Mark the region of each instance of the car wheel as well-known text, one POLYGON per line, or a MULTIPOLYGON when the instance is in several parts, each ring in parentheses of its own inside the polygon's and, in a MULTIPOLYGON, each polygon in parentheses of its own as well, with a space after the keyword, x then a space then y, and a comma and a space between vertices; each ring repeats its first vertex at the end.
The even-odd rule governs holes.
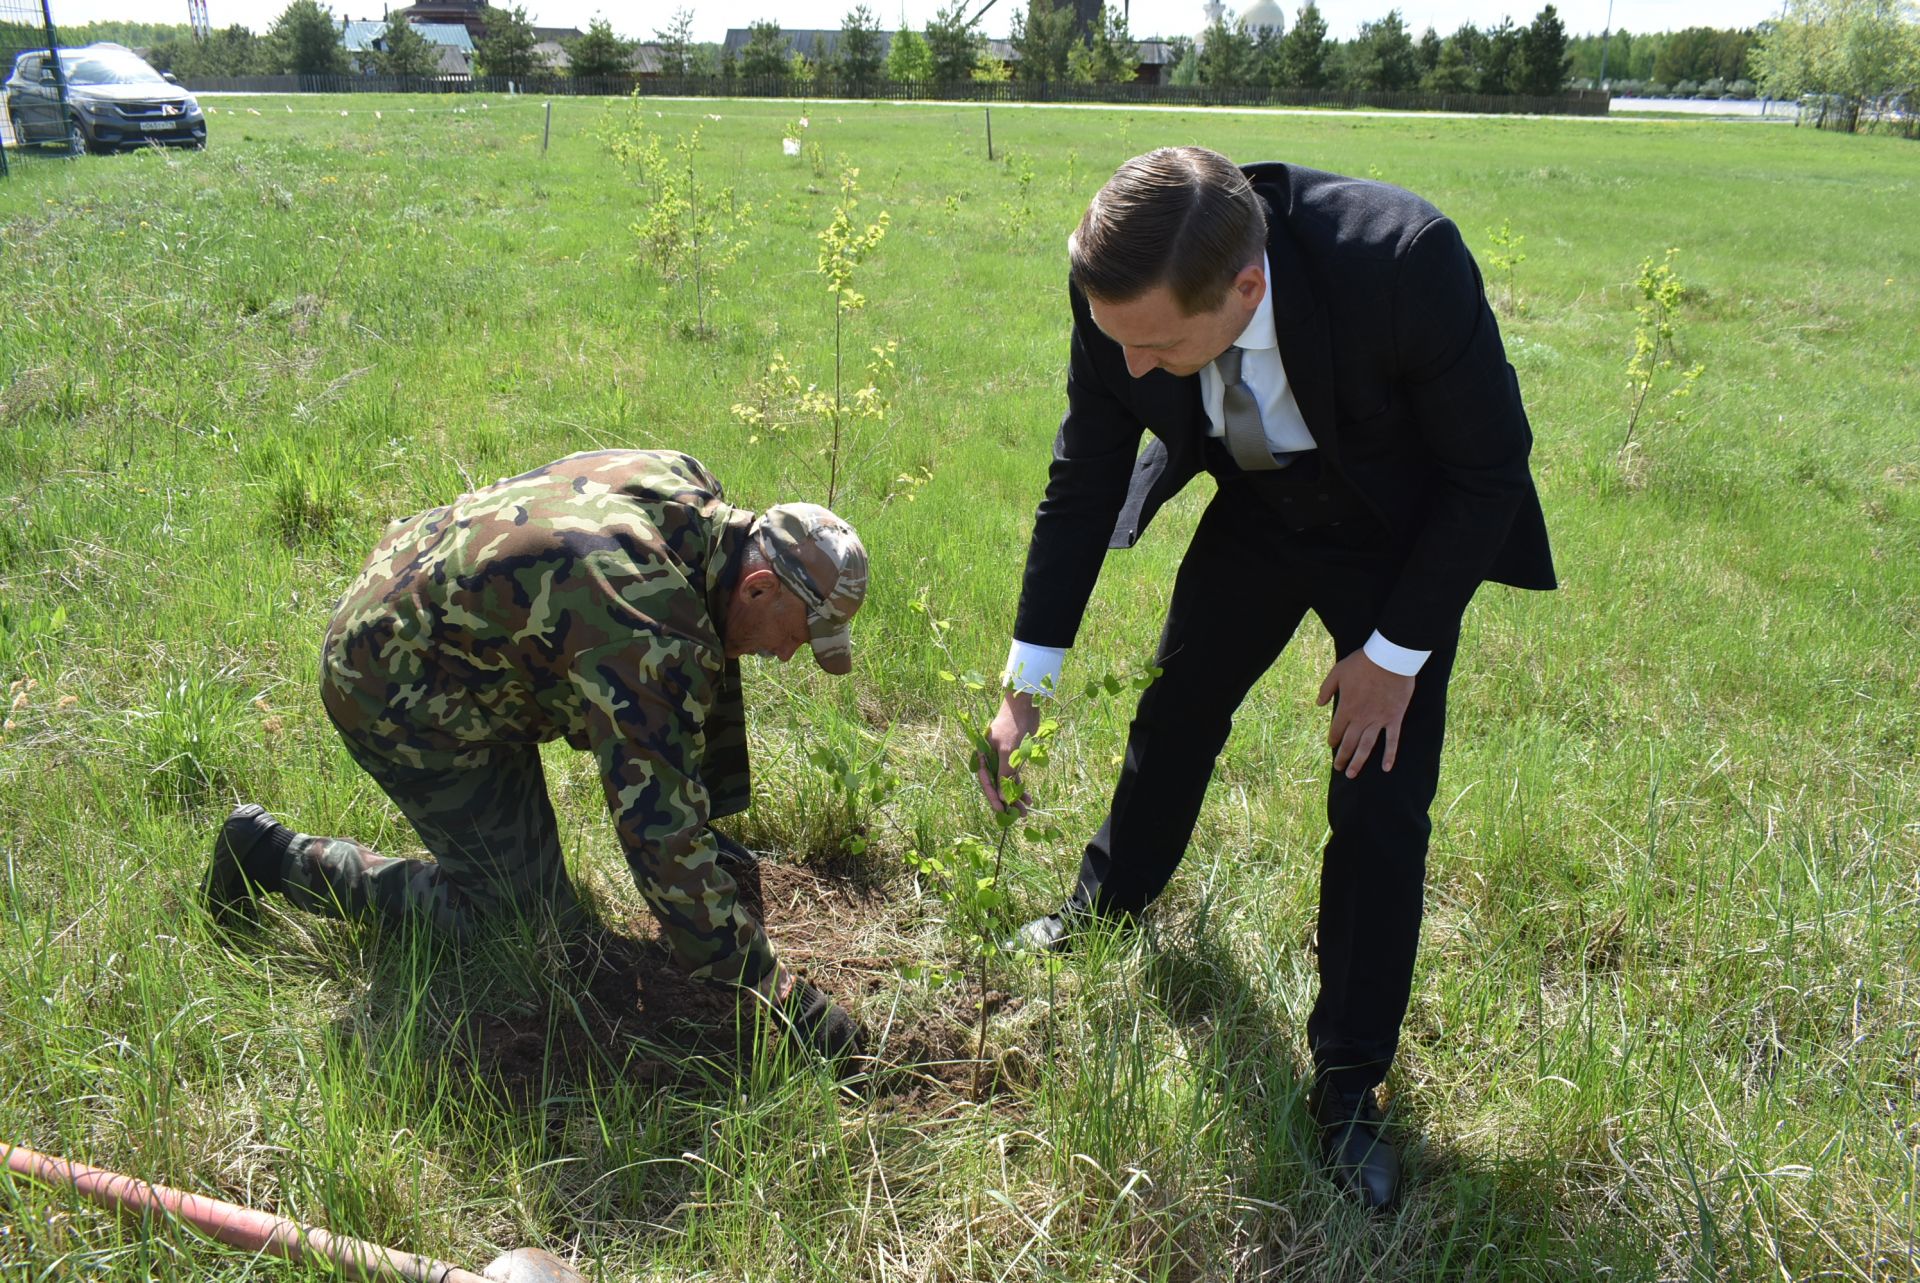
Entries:
POLYGON ((67 135, 67 143, 69 154, 77 156, 91 149, 90 145, 83 127, 77 118, 70 117, 67 135))

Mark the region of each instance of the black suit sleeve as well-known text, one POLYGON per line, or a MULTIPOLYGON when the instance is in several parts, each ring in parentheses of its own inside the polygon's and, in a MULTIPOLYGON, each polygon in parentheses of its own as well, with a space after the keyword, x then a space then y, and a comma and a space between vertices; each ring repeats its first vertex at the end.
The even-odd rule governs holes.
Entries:
POLYGON ((1441 217, 1426 224, 1413 236, 1399 268, 1393 311, 1396 366, 1411 409, 1412 423, 1432 462, 1431 503, 1406 564, 1376 627, 1388 640, 1413 649, 1436 649, 1453 634, 1478 584, 1485 578, 1531 485, 1527 462, 1532 436, 1478 270, 1452 222, 1441 217))
POLYGON ((1114 393, 1110 379, 1127 377, 1124 369, 1102 369, 1088 340, 1098 334, 1081 292, 1069 286, 1074 317, 1067 387, 1068 407, 1056 436, 1046 492, 1036 514, 1014 631, 1015 638, 1037 646, 1070 647, 1097 579, 1115 522, 1125 500, 1143 427, 1140 417, 1114 393))

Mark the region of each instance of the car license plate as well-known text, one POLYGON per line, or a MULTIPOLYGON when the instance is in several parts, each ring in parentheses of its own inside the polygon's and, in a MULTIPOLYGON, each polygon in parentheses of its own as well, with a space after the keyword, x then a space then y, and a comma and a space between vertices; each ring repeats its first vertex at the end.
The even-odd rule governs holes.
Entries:
POLYGON ((151 132, 171 131, 174 127, 174 123, 170 121, 143 121, 139 123, 142 131, 151 132))

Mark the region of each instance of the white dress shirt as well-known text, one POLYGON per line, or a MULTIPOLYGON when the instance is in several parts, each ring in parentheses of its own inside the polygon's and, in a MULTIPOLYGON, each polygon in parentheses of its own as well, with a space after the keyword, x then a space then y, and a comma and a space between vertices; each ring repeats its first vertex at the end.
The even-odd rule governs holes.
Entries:
MULTIPOLYGON (((1243 349, 1241 377, 1255 396, 1271 449, 1276 453, 1317 449, 1288 381, 1278 347, 1272 304, 1270 267, 1263 254, 1263 273, 1268 286, 1250 321, 1233 345, 1243 349)), ((1059 687, 1066 649, 1036 645, 1013 639, 1001 683, 1016 690, 1047 696, 1059 687)), ((1401 647, 1375 631, 1362 649, 1380 667, 1402 676, 1415 676, 1432 652, 1401 647)), ((1209 436, 1224 437, 1224 380, 1211 361, 1200 372, 1202 402, 1209 421, 1209 436)))

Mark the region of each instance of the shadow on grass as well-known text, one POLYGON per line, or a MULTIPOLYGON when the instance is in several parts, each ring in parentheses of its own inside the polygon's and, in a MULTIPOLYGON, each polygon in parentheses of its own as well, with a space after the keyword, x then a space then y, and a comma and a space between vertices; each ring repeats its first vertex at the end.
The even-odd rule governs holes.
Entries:
POLYGON ((1240 961, 1203 921, 1192 935, 1156 949, 1143 961, 1142 982, 1186 1038, 1216 1107, 1228 1120, 1240 1171, 1228 1175, 1261 1226, 1258 1245, 1237 1272, 1250 1277, 1443 1279, 1516 1277, 1578 1280, 1641 1277, 1657 1268, 1657 1253, 1628 1211, 1598 1197, 1583 1197, 1552 1149, 1553 1137, 1532 1134, 1526 1116, 1516 1118, 1511 1135, 1465 1143, 1418 1126, 1427 1106, 1416 1083, 1392 1082, 1383 1096, 1403 1163, 1400 1200, 1388 1214, 1368 1214, 1331 1182, 1322 1169, 1316 1132, 1304 1109, 1311 1068, 1299 1062, 1284 1014, 1250 980, 1240 961))
MULTIPOLYGON (((439 1078, 441 1071, 482 1088, 505 1105, 523 1109, 616 1086, 710 1100, 736 1097, 745 1084, 815 1063, 810 1054, 779 1036, 759 998, 692 978, 671 956, 650 917, 606 917, 562 940, 532 923, 512 923, 484 941, 461 948, 418 931, 403 931, 372 941, 368 988, 338 1024, 343 1038, 391 1046, 397 1038, 439 1078)), ((794 866, 764 861, 734 868, 742 905, 768 925, 789 968, 812 977, 843 1002, 862 984, 875 988, 898 960, 858 956, 863 934, 876 919, 894 912, 872 867, 861 863, 794 866)), ((970 1050, 949 1012, 933 1012, 871 1030, 873 1056, 842 1070, 843 1088, 854 1095, 906 1102, 950 1093, 971 1076, 970 1050)), ((947 1005, 961 1011, 970 999, 957 993, 947 1005)))

